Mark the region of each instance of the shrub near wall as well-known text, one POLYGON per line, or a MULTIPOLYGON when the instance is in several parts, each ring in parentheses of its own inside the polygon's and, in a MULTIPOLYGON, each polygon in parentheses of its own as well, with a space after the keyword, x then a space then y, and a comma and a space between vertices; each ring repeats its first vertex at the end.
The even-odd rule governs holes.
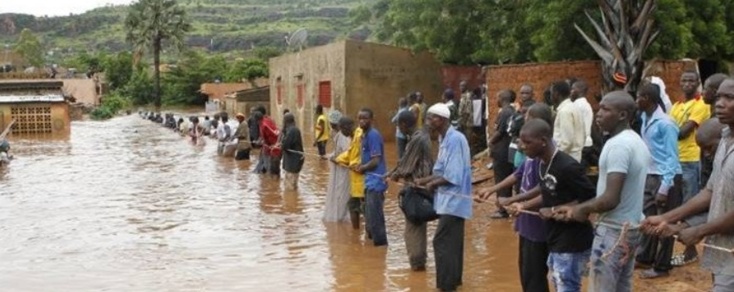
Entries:
POLYGON ((121 110, 125 108, 130 106, 130 101, 124 97, 119 94, 115 93, 111 93, 103 98, 101 106, 96 108, 90 113, 90 117, 95 120, 103 120, 111 118, 115 115, 121 110))

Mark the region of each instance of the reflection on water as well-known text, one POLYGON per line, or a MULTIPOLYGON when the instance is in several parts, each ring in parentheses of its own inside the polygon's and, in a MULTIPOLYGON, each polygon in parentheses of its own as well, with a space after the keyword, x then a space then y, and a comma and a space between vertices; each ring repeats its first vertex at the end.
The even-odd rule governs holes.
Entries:
MULTIPOLYGON (((78 291, 101 290, 124 291, 240 291, 251 288, 281 291, 425 291, 435 287, 432 251, 429 240, 429 272, 411 273, 402 239, 404 221, 395 201, 396 187, 392 185, 386 202, 389 248, 377 248, 364 243, 361 232, 352 230, 350 224, 325 224, 321 222, 328 171, 327 162, 310 159, 306 162, 298 191, 286 191, 279 180, 252 174, 254 163, 220 158, 215 155, 216 142, 210 141, 203 147, 195 147, 170 131, 136 116, 127 116, 104 122, 74 122, 70 137, 12 137, 12 151, 16 158, 8 169, 0 170, 0 273, 0 288, 13 291, 78 291)), ((516 268, 516 240, 509 222, 489 222, 483 205, 467 225, 464 291, 482 290, 515 291, 519 289, 516 268)), ((429 228, 429 238, 435 229, 433 222, 429 228)))

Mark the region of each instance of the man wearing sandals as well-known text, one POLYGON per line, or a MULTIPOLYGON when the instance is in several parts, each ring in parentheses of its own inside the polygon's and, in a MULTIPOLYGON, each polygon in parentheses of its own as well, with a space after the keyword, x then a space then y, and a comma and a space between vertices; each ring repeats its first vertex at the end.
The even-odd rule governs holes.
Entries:
MULTIPOLYGON (((652 160, 648 167, 645 187, 643 212, 647 216, 653 216, 662 214, 679 206, 681 202, 681 169, 679 161, 677 140, 679 128, 665 112, 664 105, 660 93, 660 88, 654 84, 645 84, 637 93, 637 101, 641 114, 641 128, 640 133, 652 156, 652 160)), ((641 278, 648 279, 667 276, 672 268, 671 264, 674 242, 673 238, 659 238, 655 236, 644 235, 641 243, 642 248, 636 259, 637 265, 648 268, 641 273, 641 278)))
MULTIPOLYGON (((677 234, 678 240, 688 246, 693 246, 706 238, 706 244, 712 246, 730 250, 734 247, 734 182, 734 135, 730 132, 734 124, 734 79, 726 79, 718 89, 715 110, 716 115, 720 123, 727 126, 722 132, 722 137, 715 155, 712 173, 705 188, 682 206, 660 216, 649 217, 643 223, 643 229, 648 233, 660 236, 672 236, 677 234), (692 215, 698 214, 705 211, 709 211, 707 222, 703 224, 686 228, 681 230, 674 223, 692 215)), ((723 251, 705 246, 702 258, 702 266, 713 273, 713 292, 734 292, 734 255, 730 252, 723 251)))
POLYGON ((641 238, 639 225, 643 218, 643 196, 650 155, 642 138, 630 128, 630 122, 634 119, 636 104, 632 97, 624 91, 614 91, 605 95, 600 103, 596 121, 602 130, 610 133, 610 138, 605 144, 599 160, 599 178, 596 198, 574 206, 564 206, 556 208, 554 215, 568 220, 581 221, 586 220, 591 213, 598 213, 591 255, 590 291, 631 291, 635 254, 641 238))

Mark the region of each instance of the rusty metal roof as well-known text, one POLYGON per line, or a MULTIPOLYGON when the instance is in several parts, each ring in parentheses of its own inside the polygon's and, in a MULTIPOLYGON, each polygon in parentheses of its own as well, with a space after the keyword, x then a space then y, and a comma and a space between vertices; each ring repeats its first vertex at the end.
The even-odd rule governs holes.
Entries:
POLYGON ((63 85, 63 81, 24 81, 0 81, 0 93, 5 92, 19 91, 36 90, 56 90, 61 91, 63 85))

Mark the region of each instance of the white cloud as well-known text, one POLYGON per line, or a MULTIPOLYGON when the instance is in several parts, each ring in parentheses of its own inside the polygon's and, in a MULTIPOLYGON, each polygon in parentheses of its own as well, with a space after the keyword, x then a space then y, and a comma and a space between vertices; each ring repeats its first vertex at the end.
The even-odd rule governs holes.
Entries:
POLYGON ((30 14, 38 16, 65 16, 71 13, 80 14, 92 9, 105 6, 109 4, 117 5, 122 4, 128 4, 135 1, 131 0, 0 0, 0 2, 4 2, 0 6, 0 13, 17 13, 30 14))

